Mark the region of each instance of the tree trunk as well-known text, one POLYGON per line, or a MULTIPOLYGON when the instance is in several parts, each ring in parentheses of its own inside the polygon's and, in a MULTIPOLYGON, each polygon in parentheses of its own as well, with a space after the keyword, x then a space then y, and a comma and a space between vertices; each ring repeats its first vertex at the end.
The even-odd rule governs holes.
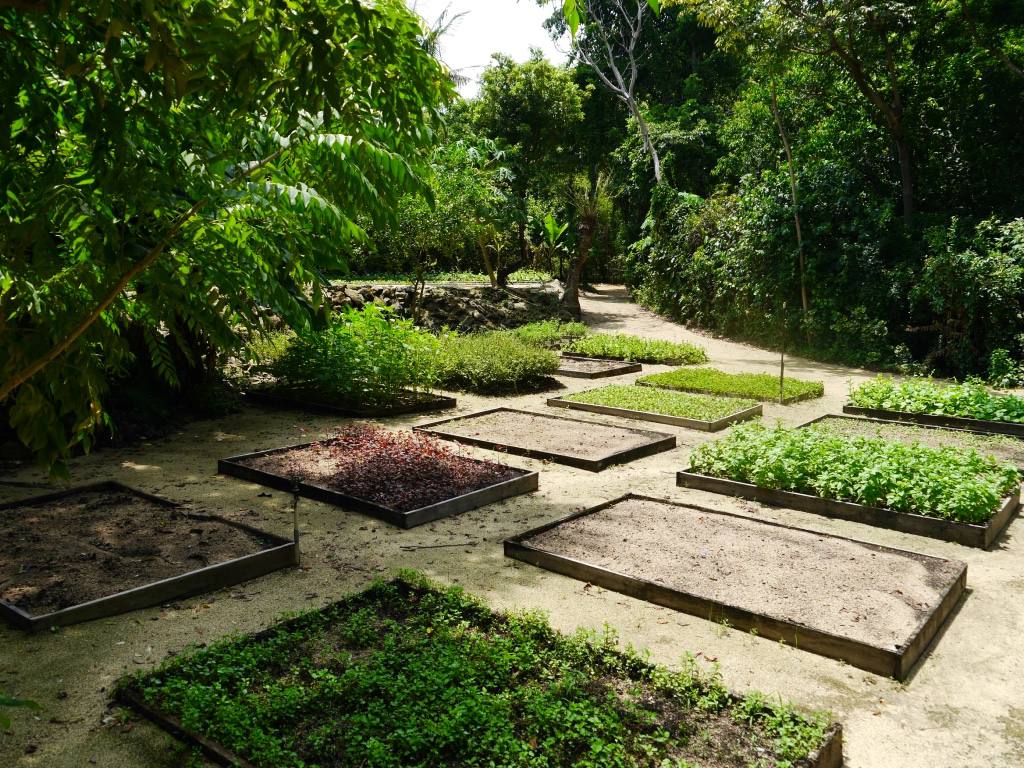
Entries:
POLYGON ((909 226, 916 212, 915 195, 915 176, 909 143, 902 131, 902 125, 900 131, 895 133, 895 137, 900 168, 904 222, 909 226))
POLYGON ((569 269, 561 302, 577 319, 582 316, 582 310, 579 299, 579 289, 583 270, 589 258, 593 242, 596 225, 596 216, 588 214, 581 221, 579 228, 580 239, 578 252, 569 269))
POLYGON ((644 146, 651 156, 653 162, 654 170, 655 182, 660 185, 662 181, 662 173, 660 157, 654 144, 651 138, 648 125, 641 113, 638 106, 633 102, 630 106, 636 120, 640 129, 644 146))

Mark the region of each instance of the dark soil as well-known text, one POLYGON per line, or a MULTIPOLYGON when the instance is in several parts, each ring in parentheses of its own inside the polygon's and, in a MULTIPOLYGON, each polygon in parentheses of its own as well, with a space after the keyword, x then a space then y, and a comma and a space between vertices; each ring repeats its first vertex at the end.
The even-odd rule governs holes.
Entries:
POLYGON ((273 542, 219 521, 198 519, 178 510, 126 492, 100 490, 83 492, 54 501, 0 511, 0 598, 33 615, 41 615, 261 551, 273 542))
POLYGON ((405 390, 397 392, 394 398, 388 401, 361 403, 345 399, 331 393, 310 388, 279 386, 268 386, 251 390, 250 395, 259 403, 282 407, 331 412, 362 417, 369 417, 431 412, 449 409, 453 407, 448 399, 434 393, 405 390))
POLYGON ((239 463, 258 470, 326 488, 400 512, 416 510, 521 476, 526 471, 497 463, 470 459, 427 435, 402 432, 394 432, 367 426, 356 426, 329 440, 294 449, 246 459, 239 463))

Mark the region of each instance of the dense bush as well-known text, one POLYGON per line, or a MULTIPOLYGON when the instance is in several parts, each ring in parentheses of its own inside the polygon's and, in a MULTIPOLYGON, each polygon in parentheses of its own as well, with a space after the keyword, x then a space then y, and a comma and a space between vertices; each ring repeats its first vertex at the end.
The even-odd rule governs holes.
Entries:
POLYGON ((984 523, 999 509, 1002 499, 1018 489, 1022 478, 1016 468, 956 447, 934 449, 915 443, 891 442, 875 438, 840 436, 825 428, 788 429, 781 426, 770 428, 757 423, 738 426, 726 438, 701 445, 691 457, 691 471, 769 488, 817 495, 822 497, 968 523, 984 523))
POLYGON ((278 355, 267 364, 270 372, 277 377, 280 385, 290 389, 306 390, 342 401, 362 405, 385 405, 395 402, 404 390, 427 389, 435 383, 434 359, 438 349, 438 340, 427 332, 416 328, 411 321, 398 319, 389 311, 373 303, 360 310, 348 309, 334 319, 326 329, 302 334, 292 339, 282 353, 274 342, 265 346, 265 352, 278 355))
POLYGON ((1012 395, 993 393, 978 381, 970 381, 960 384, 945 384, 927 379, 915 379, 900 381, 882 376, 851 389, 850 403, 859 407, 944 416, 953 416, 1005 422, 1024 423, 1024 398, 1012 395))
POLYGON ((434 365, 434 370, 440 386, 446 389, 474 392, 484 394, 495 394, 534 391, 545 386, 549 377, 556 372, 559 366, 558 356, 553 352, 525 344, 506 332, 498 331, 465 335, 451 334, 442 337, 434 365))
POLYGON ((557 320, 547 320, 528 324, 509 331, 509 333, 522 342, 529 345, 549 349, 557 349, 589 335, 589 330, 585 324, 577 322, 565 322, 557 320))
MULTIPOLYGON (((778 401, 780 396, 779 378, 770 374, 760 374, 746 373, 732 374, 711 368, 682 369, 643 377, 638 380, 640 384, 690 392, 750 398, 762 401, 778 401)), ((782 393, 784 400, 823 397, 824 387, 821 382, 801 380, 785 377, 783 381, 782 393)))
POLYGON ((600 388, 567 395, 563 398, 570 401, 646 412, 704 421, 716 421, 750 408, 757 404, 752 400, 685 393, 649 387, 610 385, 600 388))
POLYGON ((637 362, 676 365, 698 364, 708 361, 707 353, 703 348, 684 342, 673 342, 623 334, 593 334, 577 340, 565 346, 565 352, 599 358, 605 358, 637 362))

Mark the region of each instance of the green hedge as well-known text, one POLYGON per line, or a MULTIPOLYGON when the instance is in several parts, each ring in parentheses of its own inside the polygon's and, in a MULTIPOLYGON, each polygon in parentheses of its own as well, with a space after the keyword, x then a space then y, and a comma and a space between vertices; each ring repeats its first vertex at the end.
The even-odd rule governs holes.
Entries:
POLYGON ((624 334, 594 334, 573 342, 565 347, 564 351, 591 357, 623 360, 633 362, 677 365, 700 364, 708 361, 707 353, 703 348, 684 342, 673 342, 624 334))
MULTIPOLYGON (((696 393, 749 398, 761 401, 778 401, 780 392, 778 375, 746 373, 733 374, 710 368, 682 369, 641 377, 637 382, 646 385, 696 393)), ((824 393, 823 382, 801 380, 786 377, 783 384, 784 397, 788 401, 821 397, 824 393)))

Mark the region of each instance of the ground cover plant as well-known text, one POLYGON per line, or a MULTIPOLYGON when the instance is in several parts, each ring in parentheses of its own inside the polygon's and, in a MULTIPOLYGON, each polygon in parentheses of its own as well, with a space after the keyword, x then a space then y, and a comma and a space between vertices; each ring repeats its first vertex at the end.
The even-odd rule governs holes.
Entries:
POLYGON ((1024 398, 1015 395, 994 393, 978 381, 970 381, 959 384, 944 384, 928 379, 912 379, 898 381, 890 377, 880 377, 851 389, 850 404, 861 407, 942 416, 951 416, 1005 422, 1024 423, 1024 398))
POLYGON ((496 462, 471 459, 449 445, 422 433, 390 431, 369 425, 352 425, 335 437, 298 449, 248 458, 240 461, 246 466, 284 476, 296 481, 317 485, 400 512, 412 511, 521 476, 524 471, 496 462))
POLYGON ((624 385, 611 385, 564 396, 565 400, 679 417, 703 421, 716 421, 757 405, 754 400, 684 393, 650 387, 643 387, 624 385))
POLYGON ((540 347, 547 349, 558 349, 575 341, 586 337, 590 333, 585 323, 575 322, 566 322, 554 319, 531 323, 508 331, 513 336, 520 341, 531 346, 540 347))
POLYGON ((633 651, 620 651, 613 634, 579 633, 568 638, 552 630, 542 615, 499 615, 457 589, 435 589, 415 574, 405 573, 396 581, 375 583, 369 589, 322 610, 309 612, 271 628, 260 636, 232 638, 165 663, 160 669, 128 680, 125 686, 153 707, 180 718, 185 727, 215 741, 259 768, 445 766, 588 766, 592 768, 719 766, 793 767, 824 743, 829 726, 826 714, 804 715, 755 693, 734 699, 715 675, 702 674, 691 656, 680 673, 652 666, 633 651))
POLYGON ((533 391, 546 387, 550 382, 550 378, 559 368, 559 358, 554 352, 526 344, 504 331, 465 334, 448 334, 441 337, 440 346, 434 362, 434 370, 439 386, 451 390, 467 391, 485 394, 494 394, 533 391))
POLYGON ((378 406, 394 404, 405 396, 409 390, 428 390, 435 382, 433 361, 438 350, 438 340, 431 334, 415 327, 412 321, 397 318, 390 311, 375 304, 369 304, 359 310, 348 308, 333 319, 325 329, 312 331, 293 337, 281 352, 279 344, 269 343, 259 347, 272 356, 267 368, 277 379, 276 390, 329 399, 344 404, 378 406))
MULTIPOLYGON (((641 377, 637 382, 646 385, 690 392, 749 398, 761 401, 778 401, 780 394, 779 377, 769 374, 740 373, 736 375, 711 368, 683 369, 641 377)), ((821 397, 824 393, 824 385, 820 382, 801 380, 786 377, 783 384, 783 396, 786 401, 821 397)))
POLYGON ((691 457, 691 472, 753 484, 761 487, 791 491, 965 523, 983 524, 1000 508, 1002 499, 1018 491, 1022 479, 1017 469, 959 447, 933 449, 917 443, 890 442, 879 438, 843 436, 814 425, 799 429, 769 427, 756 423, 736 427, 726 438, 699 446, 691 457))
POLYGON ((577 340, 565 347, 565 351, 592 357, 661 364, 682 365, 703 363, 708 361, 707 353, 703 348, 683 342, 673 342, 624 334, 595 334, 577 340))

